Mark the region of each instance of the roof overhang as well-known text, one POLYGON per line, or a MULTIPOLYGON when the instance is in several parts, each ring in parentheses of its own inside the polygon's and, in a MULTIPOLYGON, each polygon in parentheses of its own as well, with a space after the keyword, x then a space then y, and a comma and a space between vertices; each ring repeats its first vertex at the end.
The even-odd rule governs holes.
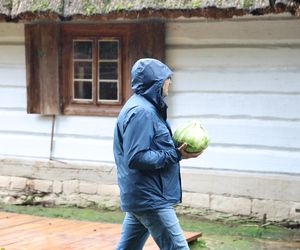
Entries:
POLYGON ((259 16, 271 14, 289 13, 300 18, 300 0, 192 0, 188 1, 178 0, 153 1, 147 0, 74 0, 0 0, 0 21, 5 22, 30 22, 47 20, 48 21, 61 21, 80 20, 103 21, 125 19, 147 19, 151 18, 168 19, 174 19, 182 17, 187 18, 200 17, 210 19, 225 19, 247 15, 255 16, 259 16))

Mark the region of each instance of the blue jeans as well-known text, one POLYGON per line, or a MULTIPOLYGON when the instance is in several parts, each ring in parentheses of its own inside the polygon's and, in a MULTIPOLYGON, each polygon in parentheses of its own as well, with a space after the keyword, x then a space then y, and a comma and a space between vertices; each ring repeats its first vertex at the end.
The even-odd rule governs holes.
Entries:
POLYGON ((189 250, 189 247, 185 238, 174 210, 172 207, 162 209, 145 211, 141 212, 127 212, 124 220, 122 229, 121 238, 117 247, 117 250, 139 250, 143 249, 143 247, 150 233, 154 240, 161 250, 189 250))

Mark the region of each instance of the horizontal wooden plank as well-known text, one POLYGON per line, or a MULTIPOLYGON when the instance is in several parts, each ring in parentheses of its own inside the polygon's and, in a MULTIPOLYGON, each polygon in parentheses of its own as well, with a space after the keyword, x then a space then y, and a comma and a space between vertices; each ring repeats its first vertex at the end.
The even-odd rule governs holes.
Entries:
MULTIPOLYGON (((116 118, 107 117, 83 116, 56 116, 55 123, 55 136, 57 141, 60 138, 67 138, 77 140, 83 140, 87 139, 93 141, 94 139, 98 140, 105 139, 113 139, 113 132, 116 120, 116 118)), ((50 122, 50 126, 52 125, 52 121, 50 117, 37 116, 37 120, 44 119, 50 122)))
POLYGON ((24 34, 24 24, 18 23, 7 23, 3 22, 5 23, 0 23, 0 43, 24 43, 25 39, 24 34))
MULTIPOLYGON (((227 119, 223 118, 217 119, 203 118, 205 119, 198 118, 206 128, 211 138, 211 143, 216 145, 249 147, 262 149, 263 148, 268 148, 276 150, 299 150, 300 153, 300 121, 296 122, 290 121, 258 120, 244 119, 227 119)), ((191 119, 171 119, 171 124, 173 131, 182 123, 191 119)))
POLYGON ((170 90, 173 92, 183 92, 181 91, 190 92, 188 91, 195 92, 211 91, 220 92, 249 92, 249 94, 254 93, 267 92, 274 93, 291 93, 296 92, 300 93, 300 70, 291 71, 285 70, 280 71, 278 70, 252 70, 244 69, 240 70, 233 68, 227 68, 222 71, 208 70, 204 70, 184 71, 180 70, 174 72, 172 84, 170 90))
MULTIPOLYGON (((186 168, 232 169, 241 171, 272 172, 300 173, 300 156, 299 151, 272 150, 247 147, 228 147, 216 146, 210 145, 199 158, 190 160, 182 160, 181 165, 186 168)), ((107 162, 114 163, 112 145, 112 141, 108 140, 77 139, 64 137, 60 138, 55 137, 53 157, 58 160, 107 162)), ((0 140, 1 155, 34 157, 50 158, 50 138, 33 136, 15 135, 1 134, 0 133, 0 140)))
POLYGON ((283 95, 275 94, 269 95, 265 94, 249 95, 237 93, 238 94, 216 93, 195 93, 191 92, 187 93, 183 93, 177 93, 168 97, 168 102, 170 110, 169 115, 173 117, 188 116, 201 116, 205 115, 230 116, 244 116, 266 118, 299 119, 300 115, 299 109, 300 105, 300 94, 290 95, 283 95))
POLYGON ((0 108, 26 108, 26 88, 12 87, 1 87, 0 85, 0 108))
POLYGON ((224 44, 228 43, 243 44, 252 44, 267 43, 272 44, 300 42, 300 29, 298 21, 289 19, 291 20, 277 20, 272 21, 258 20, 234 22, 230 21, 221 21, 223 22, 215 21, 206 22, 192 21, 185 21, 167 22, 167 29, 166 44, 171 45, 184 44, 188 45, 201 44, 224 44))
POLYGON ((56 136, 55 139, 53 158, 58 159, 84 161, 89 161, 110 162, 114 162, 112 140, 105 140, 85 138, 60 137, 56 136))
POLYGON ((198 158, 194 159, 185 160, 181 161, 181 166, 184 168, 193 168, 216 169, 222 169, 244 171, 263 172, 286 173, 295 173, 300 174, 300 156, 299 151, 284 151, 266 150, 262 150, 247 148, 229 147, 231 148, 217 147, 208 147, 198 158))
MULTIPOLYGON (((272 128, 272 121, 267 121, 261 127, 260 122, 243 120, 239 120, 233 121, 229 119, 220 124, 218 119, 214 120, 210 119, 203 121, 212 138, 212 144, 202 156, 194 161, 189 160, 182 162, 183 166, 192 167, 223 169, 232 169, 250 171, 299 172, 299 151, 291 151, 277 150, 276 147, 298 147, 299 127, 292 123, 286 122, 280 122, 274 123, 272 128), (256 147, 257 145, 275 147, 273 150, 256 147), (286 133, 282 132, 285 128, 290 131, 286 133), (221 146, 215 145, 221 144, 221 146)), ((114 162, 111 140, 92 139, 88 137, 59 136, 55 135, 53 158, 58 159, 76 160, 83 161, 114 162)), ((46 136, 40 136, 25 134, 16 134, 0 133, 0 142, 1 154, 14 156, 41 157, 47 158, 50 154, 50 135, 46 136)), ((183 119, 172 121, 172 128, 183 119)))
POLYGON ((231 68, 244 69, 242 68, 250 69, 248 68, 261 70, 265 68, 268 69, 289 69, 300 70, 300 63, 299 59, 300 55, 300 50, 296 48, 295 49, 289 48, 271 48, 269 49, 261 48, 193 48, 195 49, 187 48, 177 49, 173 48, 169 48, 166 52, 167 56, 167 64, 172 68, 176 70, 198 70, 215 69, 216 71, 231 68))
POLYGON ((5 67, 10 67, 19 66, 17 67, 23 66, 24 68, 25 62, 25 45, 0 45, 0 68, 4 66, 5 67))
POLYGON ((0 86, 9 86, 13 87, 15 86, 22 87, 26 87, 26 81, 25 68, 19 67, 13 67, 11 68, 0 68, 0 86))
POLYGON ((52 125, 52 117, 50 116, 44 116, 32 114, 27 114, 26 111, 10 111, 0 110, 1 123, 0 124, 0 131, 13 133, 14 132, 21 133, 25 133, 27 134, 32 133, 36 134, 38 133, 47 134, 51 135, 52 125))
POLYGON ((5 133, 0 132, 0 150, 1 148, 0 154, 13 157, 16 156, 28 157, 32 157, 37 158, 35 157, 49 158, 50 154, 50 136, 39 136, 25 135, 5 133))
MULTIPOLYGON (((230 169, 246 171, 282 172, 291 173, 300 173, 300 168, 299 164, 300 160, 300 156, 299 151, 290 151, 274 150, 250 148, 232 147, 210 146, 203 154, 201 157, 191 160, 185 160, 181 162, 183 167, 222 169, 230 169)), ((114 162, 112 147, 112 141, 88 140, 82 140, 71 138, 56 138, 55 147, 54 158, 60 160, 58 159, 85 161, 114 162)))
POLYGON ((100 138, 98 137, 112 138, 115 124, 117 118, 107 117, 100 117, 92 116, 94 117, 84 116, 57 116, 56 123, 56 133, 62 135, 86 136, 91 137, 95 137, 100 138))

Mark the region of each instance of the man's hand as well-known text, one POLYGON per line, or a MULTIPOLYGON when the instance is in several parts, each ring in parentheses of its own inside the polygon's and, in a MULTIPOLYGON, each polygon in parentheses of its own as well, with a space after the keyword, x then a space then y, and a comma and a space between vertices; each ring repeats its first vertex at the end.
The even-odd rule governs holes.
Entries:
POLYGON ((186 151, 186 149, 188 146, 188 144, 187 143, 183 143, 179 148, 178 146, 178 149, 180 152, 182 156, 182 160, 183 159, 195 158, 199 156, 203 151, 195 153, 190 153, 186 151))

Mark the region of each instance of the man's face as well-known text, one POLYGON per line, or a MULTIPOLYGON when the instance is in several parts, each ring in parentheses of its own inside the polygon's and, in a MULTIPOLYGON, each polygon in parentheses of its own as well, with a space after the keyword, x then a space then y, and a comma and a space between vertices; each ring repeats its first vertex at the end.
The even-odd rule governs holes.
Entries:
POLYGON ((165 97, 169 94, 168 93, 171 82, 171 78, 169 78, 165 80, 163 86, 163 97, 165 97))

